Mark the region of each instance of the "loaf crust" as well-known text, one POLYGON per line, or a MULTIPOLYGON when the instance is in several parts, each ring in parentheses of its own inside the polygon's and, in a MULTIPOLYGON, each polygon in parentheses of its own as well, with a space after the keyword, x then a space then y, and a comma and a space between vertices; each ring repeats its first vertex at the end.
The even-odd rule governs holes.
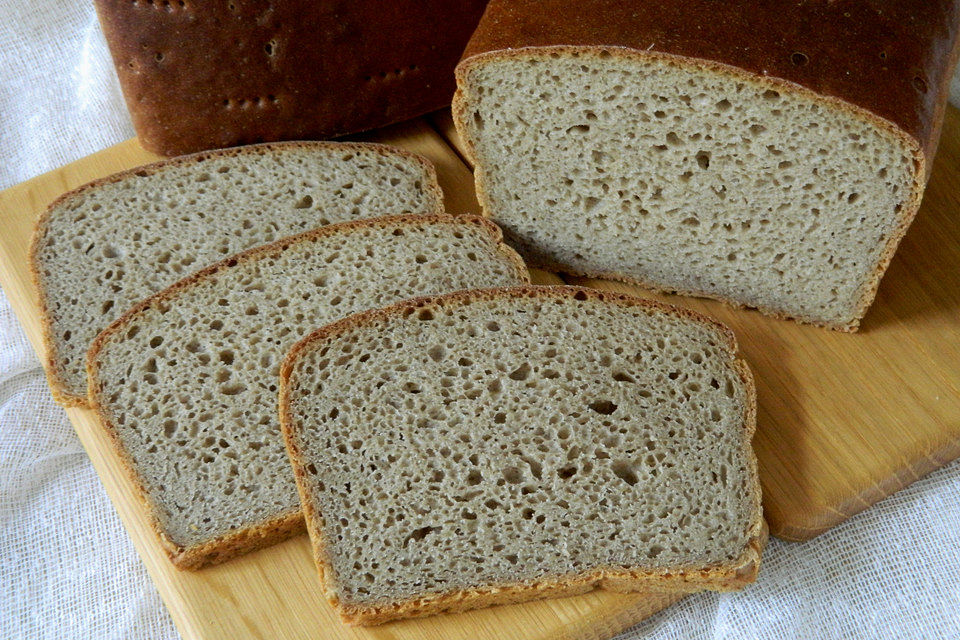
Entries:
POLYGON ((748 542, 739 558, 704 570, 682 567, 634 570, 610 567, 581 573, 460 590, 378 605, 359 605, 340 601, 337 596, 327 549, 329 542, 318 533, 324 530, 322 514, 317 511, 307 491, 309 463, 291 430, 290 393, 291 376, 299 354, 319 342, 355 327, 391 317, 409 315, 422 308, 452 307, 473 301, 520 296, 547 299, 571 298, 600 300, 612 304, 640 307, 670 314, 719 329, 733 354, 737 351, 736 335, 725 325, 691 310, 623 294, 578 287, 528 285, 524 286, 467 291, 403 301, 387 307, 358 313, 316 330, 295 345, 284 360, 280 370, 279 408, 281 427, 294 470, 321 583, 326 596, 347 624, 376 625, 392 620, 463 611, 481 607, 580 594, 599 589, 621 592, 694 592, 702 590, 728 591, 738 589, 755 580, 760 567, 762 551, 768 538, 768 529, 762 514, 761 494, 756 457, 750 444, 756 429, 756 391, 752 375, 744 360, 735 360, 735 366, 747 392, 747 412, 743 424, 745 453, 751 490, 755 497, 748 542))
POLYGON ((454 88, 452 71, 484 8, 485 0, 395 0, 388 3, 368 1, 338 3, 283 0, 270 3, 137 0, 95 0, 95 4, 137 134, 144 148, 165 155, 265 141, 333 137, 405 120, 449 104, 454 88))
MULTIPOLYGON (((767 89, 801 94, 893 134, 910 150, 916 163, 911 193, 868 280, 861 289, 855 317, 849 323, 833 324, 759 308, 765 314, 848 332, 856 331, 902 238, 917 213, 939 139, 952 70, 960 53, 960 0, 905 0, 895 3, 869 2, 792 2, 758 3, 742 0, 720 3, 704 0, 625 4, 609 0, 545 0, 492 0, 457 69, 458 89, 453 101, 453 115, 470 160, 477 166, 476 146, 466 133, 464 83, 471 67, 492 60, 526 56, 533 52, 556 55, 607 55, 644 60, 656 59, 692 70, 707 70, 767 89), (577 19, 555 20, 557 15, 575 15, 577 19)), ((649 284, 612 272, 589 273, 527 254, 530 265, 582 276, 616 279, 655 289, 649 284)), ((492 212, 483 170, 475 170, 478 198, 485 211, 492 212)), ((680 294, 714 298, 739 308, 743 304, 702 291, 675 291, 680 294)))
POLYGON ((164 535, 156 509, 129 453, 123 445, 113 418, 104 407, 99 378, 99 350, 111 335, 124 331, 142 310, 163 304, 177 294, 215 276, 220 271, 279 252, 294 244, 365 228, 395 226, 399 224, 419 225, 452 220, 481 227, 490 234, 497 247, 514 266, 523 281, 529 281, 526 267, 517 253, 503 242, 499 227, 482 217, 473 215, 456 216, 442 215, 406 215, 358 220, 322 227, 250 249, 206 267, 136 305, 98 335, 87 353, 88 395, 90 408, 96 413, 100 424, 107 434, 127 476, 134 485, 137 498, 147 512, 151 528, 174 565, 181 569, 197 569, 228 560, 238 555, 273 545, 302 532, 304 528, 303 513, 298 509, 284 513, 247 528, 235 530, 201 544, 185 547, 177 544, 164 535))
POLYGON ((310 150, 327 149, 372 151, 387 157, 401 156, 419 164, 429 180, 425 181, 422 186, 432 204, 431 211, 443 213, 443 194, 439 186, 435 167, 422 156, 402 149, 375 143, 357 143, 295 141, 291 142, 268 143, 203 152, 161 161, 125 170, 90 182, 63 194, 51 203, 36 221, 29 252, 29 266, 34 286, 37 292, 42 336, 44 347, 43 365, 50 390, 55 400, 64 407, 89 407, 87 397, 76 395, 70 392, 55 364, 57 360, 56 342, 53 338, 53 319, 45 292, 49 289, 44 284, 43 267, 38 258, 38 253, 47 233, 52 213, 63 204, 103 185, 150 175, 170 166, 189 166, 213 158, 265 155, 283 149, 300 148, 310 150))

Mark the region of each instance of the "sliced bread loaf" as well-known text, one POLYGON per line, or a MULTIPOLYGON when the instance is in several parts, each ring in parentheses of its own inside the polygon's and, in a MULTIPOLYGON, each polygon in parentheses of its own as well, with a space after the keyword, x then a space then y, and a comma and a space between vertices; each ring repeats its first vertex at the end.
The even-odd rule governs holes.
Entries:
POLYGON ((735 338, 727 328, 694 313, 646 300, 576 288, 532 286, 460 293, 411 301, 356 315, 316 331, 294 347, 281 368, 280 418, 326 595, 348 623, 376 624, 392 619, 583 592, 598 587, 620 591, 733 589, 755 579, 765 536, 755 458, 750 445, 755 426, 754 386, 746 363, 737 359, 735 338))
POLYGON ((133 305, 198 269, 248 248, 331 223, 383 215, 442 213, 442 196, 433 167, 424 158, 398 149, 372 144, 311 142, 261 145, 194 155, 130 170, 90 183, 57 199, 39 219, 31 250, 31 264, 39 296, 47 353, 45 367, 55 398, 67 406, 83 406, 86 401, 84 357, 94 337, 133 305))
POLYGON ((918 207, 936 147, 956 51, 960 4, 952 0, 911 0, 889 3, 676 0, 624 4, 605 0, 492 0, 458 68, 458 93, 454 101, 454 120, 476 166, 477 191, 483 208, 504 230, 507 237, 532 263, 573 273, 624 279, 657 289, 712 297, 835 329, 855 330, 875 295, 881 277, 918 207))
POLYGON ((178 567, 194 568, 278 541, 303 528, 297 494, 277 419, 278 370, 285 352, 311 329, 356 312, 419 295, 494 285, 512 285, 527 282, 526 271, 516 254, 502 243, 499 228, 479 217, 406 216, 336 224, 256 248, 200 271, 136 306, 96 337, 87 359, 90 400, 140 492, 164 547, 178 567))

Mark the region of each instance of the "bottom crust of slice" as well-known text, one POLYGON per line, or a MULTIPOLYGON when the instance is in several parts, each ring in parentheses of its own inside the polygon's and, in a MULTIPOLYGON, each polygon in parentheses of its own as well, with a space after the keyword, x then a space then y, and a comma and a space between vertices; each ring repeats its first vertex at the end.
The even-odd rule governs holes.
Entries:
POLYGON ((195 570, 221 563, 241 555, 277 544, 304 532, 305 526, 302 512, 297 509, 249 527, 224 534, 199 545, 184 548, 171 542, 158 527, 157 534, 172 563, 180 570, 195 570))
POLYGON ((765 520, 761 520, 753 537, 741 557, 728 566, 682 575, 665 570, 655 573, 618 568, 600 569, 586 574, 561 576, 514 584, 494 585, 379 605, 360 605, 342 602, 328 595, 330 602, 338 611, 343 621, 351 625, 378 625, 394 620, 448 613, 455 613, 488 606, 514 604, 540 599, 566 597, 583 594, 598 589, 619 593, 686 594, 707 590, 723 592, 737 590, 755 581, 761 564, 761 555, 768 538, 768 528, 765 520))

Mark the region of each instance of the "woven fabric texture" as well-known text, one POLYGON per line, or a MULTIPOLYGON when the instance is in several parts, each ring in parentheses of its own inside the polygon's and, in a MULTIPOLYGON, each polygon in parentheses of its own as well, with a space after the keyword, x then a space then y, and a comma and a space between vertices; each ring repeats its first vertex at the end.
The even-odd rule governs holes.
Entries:
MULTIPOLYGON (((62 410, 50 399, 40 367, 4 296, 0 295, 0 638, 115 639, 174 639, 178 634, 62 410)), ((801 545, 772 541, 758 583, 737 594, 696 594, 625 633, 621 638, 692 639, 749 638, 960 638, 960 465, 955 462, 815 540, 801 545)), ((6 187, 133 136, 106 47, 90 2, 0 0, 0 188, 6 187)), ((954 96, 960 100, 960 82, 954 81, 954 96)))

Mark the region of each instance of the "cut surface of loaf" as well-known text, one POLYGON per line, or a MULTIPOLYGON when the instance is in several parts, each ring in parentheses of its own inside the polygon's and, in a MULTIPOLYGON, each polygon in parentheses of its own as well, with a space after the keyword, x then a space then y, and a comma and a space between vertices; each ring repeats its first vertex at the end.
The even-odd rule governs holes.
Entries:
POLYGON ((386 215, 443 213, 442 196, 433 167, 422 156, 377 144, 307 142, 261 145, 199 154, 130 170, 90 183, 57 199, 39 219, 31 251, 31 265, 40 298, 47 354, 45 365, 54 396, 65 405, 86 404, 84 357, 95 336, 136 303, 205 266, 246 249, 327 224, 386 215))
POLYGON ((619 591, 731 589, 752 581, 757 572, 764 535, 755 457, 750 444, 756 423, 753 381, 729 329, 692 312, 636 298, 576 288, 529 286, 461 293, 411 301, 349 317, 316 332, 296 345, 281 367, 281 422, 326 595, 347 622, 375 624, 398 618, 584 592, 599 586, 619 591))
POLYGON ((185 279, 138 305, 99 335, 88 353, 89 398, 139 489, 163 545, 179 567, 194 568, 275 542, 303 528, 296 490, 277 421, 278 368, 286 351, 309 331, 346 315, 411 297, 478 287, 522 284, 528 277, 517 254, 501 242, 500 229, 479 217, 401 216, 336 224, 244 252, 185 279))
POLYGON ((626 279, 655 289, 707 296, 820 325, 853 331, 872 300, 885 268, 918 207, 939 129, 956 32, 957 2, 903 2, 886 14, 865 4, 852 10, 844 3, 778 3, 674 1, 637 8, 630 3, 508 0, 493 0, 459 68, 454 120, 474 160, 480 203, 531 263, 579 274, 626 279), (862 39, 837 48, 836 34, 862 39), (553 22, 554 15, 570 15, 570 20, 553 22), (754 46, 738 46, 744 37, 754 46))

